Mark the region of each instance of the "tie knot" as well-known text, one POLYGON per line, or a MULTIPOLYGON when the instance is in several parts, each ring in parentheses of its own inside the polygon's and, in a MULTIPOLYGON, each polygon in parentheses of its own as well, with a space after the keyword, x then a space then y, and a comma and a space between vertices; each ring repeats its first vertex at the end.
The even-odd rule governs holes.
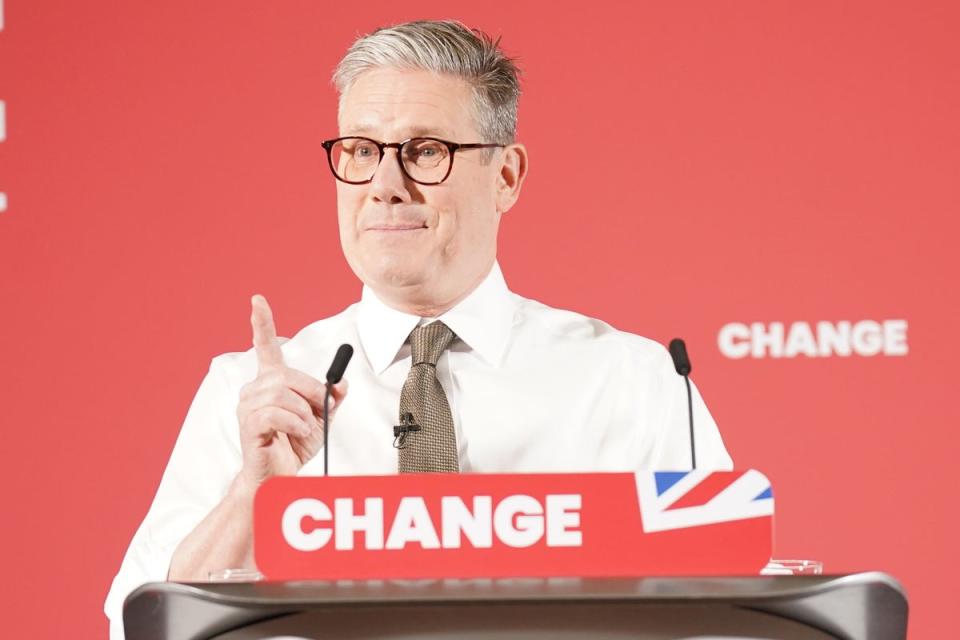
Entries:
POLYGON ((424 363, 435 366, 440 356, 456 337, 450 328, 440 321, 436 321, 426 325, 419 326, 412 331, 409 339, 412 350, 412 366, 424 363))

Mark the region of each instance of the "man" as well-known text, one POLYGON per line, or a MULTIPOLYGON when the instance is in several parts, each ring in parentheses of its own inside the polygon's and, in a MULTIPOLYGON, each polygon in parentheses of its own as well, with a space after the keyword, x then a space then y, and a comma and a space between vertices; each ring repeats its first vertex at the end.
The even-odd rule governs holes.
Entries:
MULTIPOLYGON (((418 471, 523 472, 689 468, 686 392, 662 346, 574 313, 552 309, 508 291, 496 260, 498 222, 518 200, 528 167, 527 151, 515 141, 518 70, 487 37, 452 22, 416 22, 378 31, 355 42, 337 69, 334 80, 340 93, 339 136, 324 143, 336 181, 341 242, 348 264, 364 284, 361 301, 338 315, 312 324, 281 345, 265 298, 252 298, 253 352, 215 357, 189 412, 151 509, 132 542, 105 606, 119 636, 122 599, 141 583, 158 580, 205 581, 211 572, 252 567, 252 501, 258 485, 274 475, 321 475, 323 374, 339 344, 349 343, 357 349, 344 381, 332 389, 334 411, 328 451, 332 474, 387 474, 418 471), (419 427, 395 440, 395 424, 419 427)), ((711 417, 695 391, 698 463, 701 467, 728 468, 732 465, 711 417)))

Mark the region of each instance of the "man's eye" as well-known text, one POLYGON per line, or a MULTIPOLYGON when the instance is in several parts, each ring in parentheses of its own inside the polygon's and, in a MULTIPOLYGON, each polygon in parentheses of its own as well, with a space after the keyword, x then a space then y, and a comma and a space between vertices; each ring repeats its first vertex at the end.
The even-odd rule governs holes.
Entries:
POLYGON ((354 150, 354 155, 360 157, 369 157, 375 154, 376 152, 375 148, 371 145, 367 144, 362 144, 357 146, 354 150))
POLYGON ((445 148, 441 145, 431 142, 423 142, 416 144, 411 144, 406 151, 408 157, 414 160, 435 160, 441 158, 445 155, 445 148))

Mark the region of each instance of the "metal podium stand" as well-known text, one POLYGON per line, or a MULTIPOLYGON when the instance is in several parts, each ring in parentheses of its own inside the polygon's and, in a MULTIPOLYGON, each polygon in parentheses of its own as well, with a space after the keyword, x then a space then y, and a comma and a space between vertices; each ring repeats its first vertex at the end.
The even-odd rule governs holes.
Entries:
POLYGON ((410 640, 414 638, 474 640, 533 640, 586 638, 603 640, 705 638, 899 640, 906 638, 908 604, 901 586, 887 574, 874 572, 839 576, 716 577, 704 578, 444 580, 343 582, 153 583, 140 587, 126 599, 123 614, 127 640, 245 640, 275 638, 410 640))

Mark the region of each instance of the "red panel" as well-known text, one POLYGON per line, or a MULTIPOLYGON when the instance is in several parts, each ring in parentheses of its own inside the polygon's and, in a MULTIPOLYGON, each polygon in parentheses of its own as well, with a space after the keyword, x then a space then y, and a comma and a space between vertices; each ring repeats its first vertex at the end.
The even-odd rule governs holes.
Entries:
MULTIPOLYGON (((255 534, 257 566, 270 580, 431 578, 696 575, 758 575, 771 556, 771 516, 679 528, 650 534, 643 532, 634 474, 599 474, 544 474, 522 475, 471 474, 431 477, 277 478, 263 485, 256 498, 255 534), (517 547, 501 537, 495 528, 489 546, 475 547, 462 540, 458 548, 425 546, 416 541, 390 549, 390 535, 401 500, 421 500, 429 512, 431 527, 440 537, 443 497, 460 497, 465 505, 473 505, 475 495, 489 498, 495 512, 503 501, 519 494, 540 503, 541 528, 550 529, 549 496, 576 496, 580 506, 570 511, 576 516, 569 529, 578 536, 577 544, 551 545, 548 534, 517 547), (293 548, 281 526, 286 510, 300 499, 320 499, 332 515, 310 525, 311 516, 298 520, 299 528, 309 533, 320 527, 330 534, 338 526, 333 504, 339 499, 351 500, 351 512, 369 514, 364 507, 368 498, 380 500, 383 508, 375 548, 367 549, 369 534, 355 533, 353 549, 340 549, 333 539, 324 539, 316 549, 293 548)), ((717 475, 728 485, 743 474, 739 472, 720 472, 707 477, 706 483, 717 475)))

